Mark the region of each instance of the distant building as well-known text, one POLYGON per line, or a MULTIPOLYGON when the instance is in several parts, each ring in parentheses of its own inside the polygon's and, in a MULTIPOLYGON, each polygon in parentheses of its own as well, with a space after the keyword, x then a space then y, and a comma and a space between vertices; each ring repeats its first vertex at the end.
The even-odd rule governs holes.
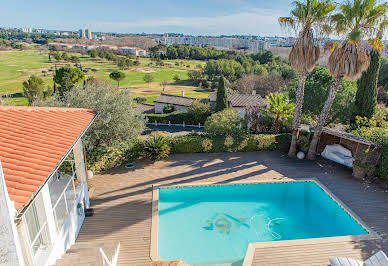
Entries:
POLYGON ((22 28, 22 30, 21 28, 22 32, 27 33, 32 33, 32 28, 22 28))
MULTIPOLYGON (((240 117, 245 118, 246 113, 247 109, 253 107, 261 109, 261 108, 265 108, 268 106, 267 105, 264 98, 257 94, 253 90, 252 94, 234 94, 228 95, 228 104, 229 108, 239 113, 240 117)), ((211 109, 214 110, 216 105, 216 94, 211 94, 208 98, 209 100, 211 109)))
POLYGON ((155 108, 154 110, 156 114, 162 114, 163 110, 166 105, 170 104, 174 106, 174 111, 180 111, 182 112, 187 111, 187 107, 192 103, 195 101, 205 102, 206 101, 207 103, 207 99, 198 99, 184 96, 184 92, 183 90, 181 96, 171 95, 162 93, 154 100, 155 108))
POLYGON ((155 106, 150 104, 141 104, 135 108, 135 111, 139 113, 147 114, 151 114, 155 112, 155 106))
POLYGON ((201 47, 214 47, 218 49, 244 49, 254 51, 261 51, 269 48, 269 43, 265 41, 256 39, 251 37, 240 38, 228 37, 214 37, 192 36, 170 37, 167 35, 161 39, 157 40, 167 45, 179 44, 180 45, 191 45, 201 47))
POLYGON ((118 47, 117 50, 121 52, 131 54, 137 56, 146 56, 147 54, 146 50, 134 47, 118 47))
POLYGON ((88 29, 86 29, 85 32, 86 38, 90 40, 92 39, 92 32, 88 29))
POLYGON ((84 29, 80 29, 79 32, 79 37, 82 38, 86 38, 85 31, 84 29))
MULTIPOLYGON (((209 95, 207 99, 198 99, 184 96, 184 92, 182 90, 182 95, 180 96, 165 94, 163 93, 158 96, 154 101, 155 106, 154 111, 157 114, 162 114, 163 110, 166 105, 170 104, 174 106, 174 111, 178 111, 182 112, 187 111, 187 107, 192 103, 196 101, 203 103, 210 103, 210 109, 214 111, 216 103, 216 94, 209 95)), ((267 103, 266 103, 264 98, 259 95, 255 94, 255 90, 252 94, 234 94, 228 95, 228 107, 233 110, 239 113, 240 117, 245 118, 246 113, 248 109, 253 107, 261 109, 267 107, 267 103)), ((151 110, 150 107, 147 111, 151 110)), ((143 109, 140 110, 143 111, 143 109)))

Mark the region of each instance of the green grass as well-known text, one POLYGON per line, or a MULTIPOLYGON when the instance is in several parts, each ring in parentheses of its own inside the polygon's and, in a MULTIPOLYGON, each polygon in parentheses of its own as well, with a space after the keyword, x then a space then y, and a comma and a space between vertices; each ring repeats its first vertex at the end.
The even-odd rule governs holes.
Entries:
MULTIPOLYGON (((16 50, 9 51, 0 51, 0 95, 22 92, 22 82, 27 79, 33 74, 42 75, 41 71, 49 66, 49 64, 47 61, 47 57, 42 53, 41 55, 39 52, 31 50, 22 51, 16 50)), ((51 77, 43 77, 45 80, 49 80, 51 77)))
MULTIPOLYGON (((167 93, 179 95, 181 90, 185 90, 186 95, 190 97, 203 98, 208 96, 209 92, 202 91, 198 88, 190 85, 187 72, 191 69, 196 69, 198 64, 203 65, 206 63, 200 61, 176 60, 164 60, 164 66, 156 66, 154 62, 147 58, 139 58, 140 65, 126 70, 119 70, 125 73, 126 78, 120 82, 120 87, 130 88, 134 96, 143 95, 147 97, 147 102, 152 103, 162 89, 160 84, 163 80, 169 82, 167 93), (143 78, 146 73, 151 74, 154 79, 152 83, 146 84, 143 78), (180 84, 175 84, 173 78, 177 74, 181 80, 180 84), (174 64, 179 61, 178 67, 174 64)), ((40 52, 36 50, 26 50, 22 51, 16 50, 8 50, 6 51, 0 51, 0 96, 18 93, 22 93, 22 82, 26 80, 33 74, 39 76, 44 80, 46 85, 52 86, 53 83, 52 78, 55 66, 58 68, 64 65, 74 65, 70 63, 62 61, 57 62, 54 58, 49 62, 47 52, 40 52), (46 70, 46 74, 41 72, 46 70)), ((96 58, 92 58, 86 55, 74 54, 80 58, 83 69, 87 70, 86 76, 93 76, 99 79, 105 79, 111 81, 116 87, 116 83, 109 78, 109 74, 113 71, 118 70, 117 66, 113 63, 104 59, 96 58)), ((21 105, 28 105, 26 98, 20 97, 9 100, 12 104, 21 105)))

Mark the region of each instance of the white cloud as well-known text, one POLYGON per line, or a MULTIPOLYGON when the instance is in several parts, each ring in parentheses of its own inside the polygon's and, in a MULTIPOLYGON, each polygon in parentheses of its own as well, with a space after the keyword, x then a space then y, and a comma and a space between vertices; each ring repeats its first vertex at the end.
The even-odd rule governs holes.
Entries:
POLYGON ((95 27, 105 30, 124 32, 164 32, 169 30, 184 33, 201 34, 212 34, 216 35, 221 34, 242 34, 265 35, 280 35, 281 33, 278 23, 278 16, 286 15, 274 10, 252 9, 248 11, 210 17, 173 17, 161 18, 153 20, 143 20, 131 22, 101 22, 93 23, 95 27))

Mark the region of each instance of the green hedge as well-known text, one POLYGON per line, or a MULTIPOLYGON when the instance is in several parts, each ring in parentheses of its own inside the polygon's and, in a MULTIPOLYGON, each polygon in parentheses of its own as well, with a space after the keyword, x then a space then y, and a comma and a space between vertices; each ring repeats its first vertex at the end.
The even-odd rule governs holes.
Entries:
MULTIPOLYGON (((280 150, 287 151, 289 147, 291 139, 291 134, 263 134, 259 135, 248 135, 247 137, 239 139, 230 137, 208 137, 204 135, 189 136, 191 135, 182 136, 166 137, 171 148, 171 154, 189 153, 216 152, 237 152, 260 151, 265 151, 280 150)), ((114 143, 110 146, 101 148, 93 152, 88 152, 87 155, 88 168, 94 172, 99 172, 113 168, 135 160, 142 157, 142 144, 144 140, 139 139, 137 142, 128 142, 114 143)))
POLYGON ((378 164, 377 164, 375 173, 376 175, 377 176, 388 181, 388 140, 387 142, 383 144, 383 150, 380 158, 378 164))
POLYGON ((147 114, 146 117, 147 118, 149 123, 154 123, 155 121, 158 123, 167 124, 171 121, 171 124, 182 124, 184 121, 186 125, 198 125, 200 122, 202 126, 205 122, 207 117, 200 119, 193 117, 190 113, 186 112, 171 112, 173 113, 163 114, 147 114))
POLYGON ((236 152, 259 151, 265 151, 280 150, 287 151, 291 141, 291 134, 262 134, 260 135, 250 135, 244 138, 240 139, 230 137, 217 137, 195 136, 182 136, 170 137, 169 139, 171 147, 171 153, 189 153, 212 152, 236 152), (211 143, 211 148, 207 151, 203 143, 205 139, 207 143, 211 143), (228 138, 229 146, 227 142, 227 138, 228 138))

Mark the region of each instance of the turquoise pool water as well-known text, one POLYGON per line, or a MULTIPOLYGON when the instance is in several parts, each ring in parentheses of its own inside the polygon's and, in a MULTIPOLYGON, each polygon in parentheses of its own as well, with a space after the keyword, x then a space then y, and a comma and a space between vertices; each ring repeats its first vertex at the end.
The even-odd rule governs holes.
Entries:
POLYGON ((236 185, 208 186, 169 188, 159 188, 158 249, 158 255, 164 260, 175 260, 180 259, 194 265, 204 262, 217 263, 229 263, 235 265, 242 263, 248 244, 253 242, 288 240, 366 234, 369 233, 360 225, 314 182, 271 183, 236 185))

